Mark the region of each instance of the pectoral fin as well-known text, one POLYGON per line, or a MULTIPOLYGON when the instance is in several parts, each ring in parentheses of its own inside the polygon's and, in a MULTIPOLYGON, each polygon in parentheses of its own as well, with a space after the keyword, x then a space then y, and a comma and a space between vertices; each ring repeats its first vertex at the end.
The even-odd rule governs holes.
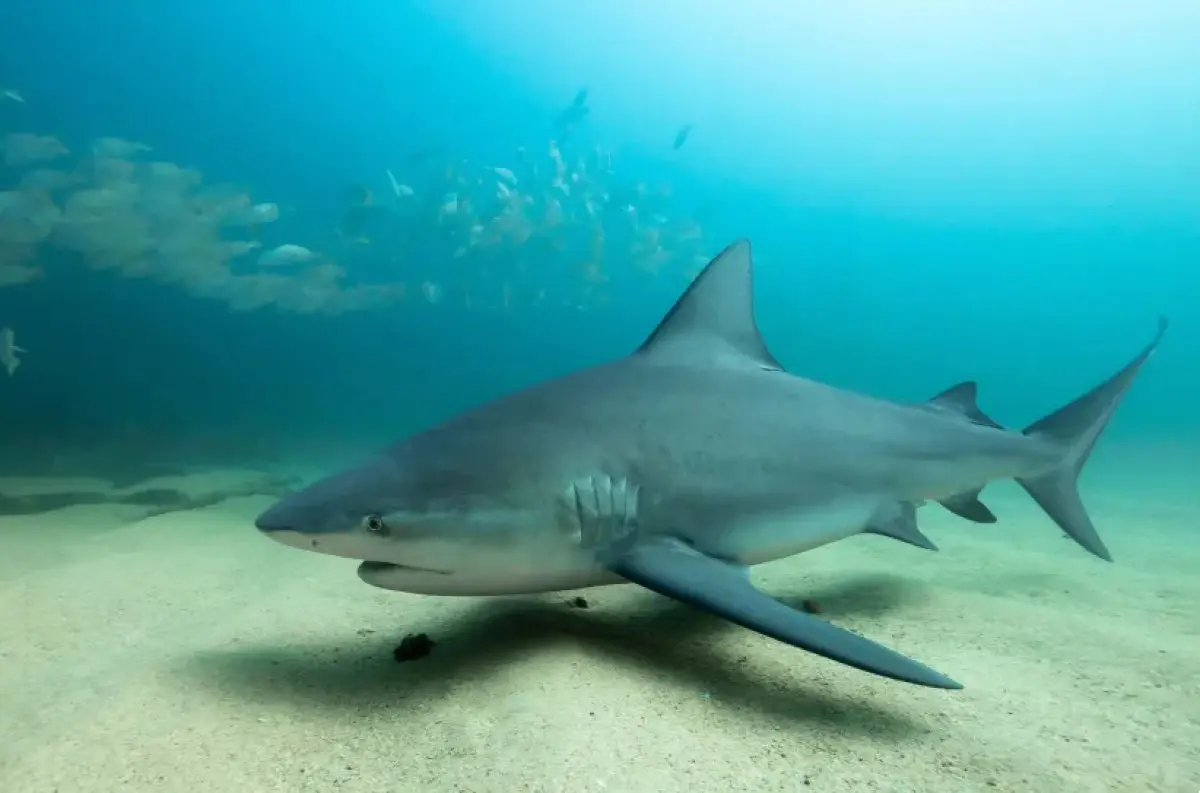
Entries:
POLYGON ((795 610, 755 589, 741 567, 703 554, 677 539, 669 537, 651 537, 629 544, 608 562, 609 569, 630 581, 785 643, 877 675, 925 686, 958 690, 962 685, 920 663, 824 620, 795 610))

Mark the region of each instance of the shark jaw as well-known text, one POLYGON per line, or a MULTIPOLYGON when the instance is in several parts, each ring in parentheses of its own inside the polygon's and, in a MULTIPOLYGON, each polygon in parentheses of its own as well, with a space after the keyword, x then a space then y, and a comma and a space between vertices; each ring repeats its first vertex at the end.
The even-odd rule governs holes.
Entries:
POLYGON ((386 570, 405 571, 444 576, 453 575, 453 571, 412 565, 391 561, 370 561, 373 550, 357 536, 333 534, 311 534, 290 530, 271 530, 262 532, 272 539, 286 546, 344 558, 359 560, 368 559, 362 564, 373 565, 372 569, 380 571, 386 570))
POLYGON ((497 596, 535 594, 620 583, 624 580, 596 566, 588 556, 545 547, 532 550, 515 550, 508 552, 483 551, 448 543, 436 549, 406 553, 403 547, 388 548, 355 534, 315 534, 289 530, 263 530, 264 534, 283 545, 302 550, 359 561, 358 576, 365 583, 382 589, 413 594, 443 596, 497 596))

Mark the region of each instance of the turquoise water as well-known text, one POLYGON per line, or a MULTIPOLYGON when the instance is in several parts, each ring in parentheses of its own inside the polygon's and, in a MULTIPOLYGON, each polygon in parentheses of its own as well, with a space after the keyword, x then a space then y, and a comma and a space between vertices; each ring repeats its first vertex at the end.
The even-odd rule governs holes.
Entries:
POLYGON ((386 790, 411 778, 434 790, 595 790, 796 789, 801 772, 834 790, 1194 790, 1200 763, 1195 624, 1200 417, 1200 5, 1182 0, 1135 4, 886 2, 814 3, 593 0, 132 3, 10 0, 0 5, 0 318, 18 349, 0 348, 0 623, 19 627, 0 636, 0 689, 18 717, 0 725, 12 790, 150 789, 386 790), (822 602, 828 615, 964 677, 959 700, 797 664, 793 651, 728 632, 712 638, 646 592, 602 589, 584 617, 558 600, 490 604, 387 594, 360 585, 346 560, 289 552, 257 536, 253 517, 293 484, 509 390, 630 352, 644 339, 710 255, 742 236, 754 244, 758 321, 773 353, 792 373, 900 401, 923 400, 962 380, 979 381, 981 408, 1006 426, 1024 426, 1106 378, 1146 344, 1164 314, 1172 326, 1098 447, 1081 489, 1119 563, 1099 569, 1010 484, 988 490, 1001 524, 975 528, 932 507, 920 513, 943 554, 850 540, 774 569, 777 591, 822 602), (401 634, 428 631, 443 645, 444 670, 394 666, 389 653, 401 634))
MULTIPOLYGON (((34 254, 44 278, 0 290, 0 319, 30 353, 0 391, 10 442, 41 445, 106 444, 135 433, 227 439, 230 454, 255 437, 274 449, 309 434, 383 440, 504 390, 623 352, 639 342, 685 283, 693 257, 745 235, 756 244, 761 325, 781 360, 805 375, 895 398, 918 398, 966 377, 979 379, 986 408, 1016 425, 1041 414, 1112 369, 1148 337, 1160 312, 1176 322, 1161 357, 1131 395, 1114 432, 1178 437, 1195 429, 1196 376, 1188 363, 1200 350, 1193 318, 1200 294, 1195 254, 1200 233, 1198 11, 1189 4, 1158 3, 1095 15, 1030 2, 966 11, 931 2, 895 10, 881 3, 787 9, 777 4, 715 4, 702 14, 684 4, 580 3, 309 3, 286 12, 233 3, 115 8, 52 1, 6 5, 0 16, 5 45, 0 80, 26 101, 0 104, 0 130, 56 136, 72 153, 58 160, 3 170, 6 188, 32 167, 81 168, 95 139, 112 136, 152 147, 138 158, 200 170, 206 187, 232 184, 284 208, 280 220, 261 228, 262 245, 302 244, 347 270, 342 284, 407 282, 408 299, 338 316, 231 310, 227 302, 100 267, 90 254, 43 242, 34 254), (601 148, 612 161, 611 198, 677 225, 694 220, 704 236, 652 275, 635 262, 616 218, 608 218, 607 283, 591 289, 580 267, 591 243, 581 220, 554 246, 539 238, 458 260, 447 245, 404 243, 429 217, 370 217, 363 245, 336 235, 360 188, 395 206, 385 169, 412 182, 450 164, 516 166, 519 146, 544 163, 555 119, 583 86, 591 112, 561 147, 569 161, 601 148), (423 300, 418 286, 429 279, 447 292, 436 306, 423 300), (678 152, 670 144, 685 122, 695 128, 678 152)), ((225 239, 250 239, 244 229, 225 229, 225 239)), ((254 253, 233 267, 253 271, 254 253)))

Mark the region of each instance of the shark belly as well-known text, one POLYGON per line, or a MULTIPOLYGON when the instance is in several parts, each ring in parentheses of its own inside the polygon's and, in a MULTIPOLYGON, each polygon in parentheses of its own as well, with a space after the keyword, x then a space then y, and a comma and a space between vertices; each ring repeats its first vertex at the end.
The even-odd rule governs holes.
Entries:
POLYGON ((709 553, 747 565, 755 565, 790 557, 861 533, 885 499, 874 497, 856 497, 841 499, 820 504, 750 515, 722 527, 714 527, 715 541, 701 538, 697 545, 709 553))
MULTIPOLYGON (((361 564, 358 573, 362 581, 379 588, 416 594, 448 596, 499 596, 537 594, 625 583, 624 579, 605 569, 589 554, 542 548, 538 553, 493 555, 486 563, 482 558, 445 574, 395 565, 361 564)), ((756 513, 719 524, 696 524, 691 531, 678 532, 706 553, 748 566, 787 558, 861 533, 885 499, 866 496, 836 500, 816 505, 796 506, 768 513, 756 513)))

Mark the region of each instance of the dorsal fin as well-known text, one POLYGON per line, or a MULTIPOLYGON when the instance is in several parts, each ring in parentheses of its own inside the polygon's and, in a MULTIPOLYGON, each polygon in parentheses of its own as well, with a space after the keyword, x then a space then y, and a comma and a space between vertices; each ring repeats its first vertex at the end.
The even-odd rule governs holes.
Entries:
POLYGON ((975 381, 965 381, 949 388, 928 400, 927 404, 965 415, 976 423, 998 429, 1004 428, 988 416, 978 407, 977 400, 978 387, 975 381))
POLYGON ((741 239, 724 248, 699 274, 639 349, 638 354, 675 362, 702 365, 751 365, 758 368, 778 370, 783 369, 767 349, 757 327, 753 304, 753 266, 749 240, 741 239))

